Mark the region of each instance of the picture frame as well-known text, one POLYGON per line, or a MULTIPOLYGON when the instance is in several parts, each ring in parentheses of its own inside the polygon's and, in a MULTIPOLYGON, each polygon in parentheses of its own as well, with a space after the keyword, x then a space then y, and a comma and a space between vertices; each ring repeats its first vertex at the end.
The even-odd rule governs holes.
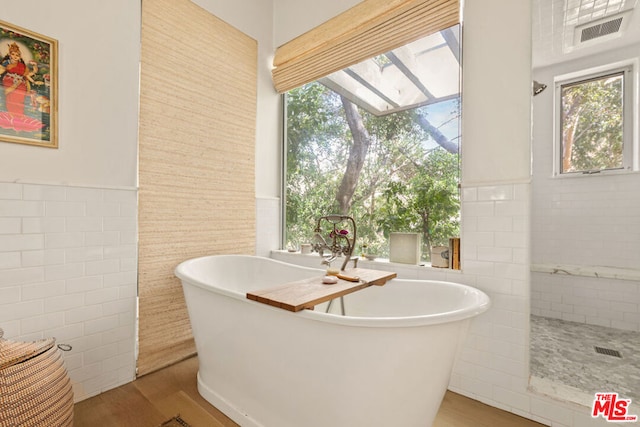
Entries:
POLYGON ((58 42, 54 39, 0 20, 0 142, 18 143, 53 148, 58 148, 58 42))

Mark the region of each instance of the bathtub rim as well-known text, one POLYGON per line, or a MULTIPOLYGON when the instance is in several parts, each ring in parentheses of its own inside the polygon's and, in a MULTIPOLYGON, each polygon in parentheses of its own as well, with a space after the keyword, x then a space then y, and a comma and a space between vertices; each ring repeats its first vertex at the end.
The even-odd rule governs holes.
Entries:
POLYGON ((345 316, 313 310, 302 310, 297 313, 248 299, 244 293, 214 286, 191 277, 185 270, 192 264, 212 258, 248 258, 265 260, 274 263, 322 274, 325 270, 297 265, 266 257, 247 255, 208 255, 183 261, 175 268, 174 273, 181 281, 183 287, 185 282, 200 288, 267 309, 316 321, 356 327, 414 327, 440 324, 464 320, 474 317, 488 310, 491 305, 490 299, 486 293, 472 286, 448 281, 434 280, 392 279, 389 283, 395 281, 413 283, 432 283, 454 287, 476 294, 477 304, 464 306, 458 309, 431 314, 408 316, 369 317, 345 316))

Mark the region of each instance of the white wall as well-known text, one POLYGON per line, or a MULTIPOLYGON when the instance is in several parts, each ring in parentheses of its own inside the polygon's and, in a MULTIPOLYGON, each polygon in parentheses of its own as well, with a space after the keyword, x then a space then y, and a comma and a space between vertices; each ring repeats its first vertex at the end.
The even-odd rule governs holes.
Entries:
POLYGON ((0 181, 82 185, 86 186, 135 187, 137 183, 137 139, 138 75, 140 28, 140 3, 126 0, 103 1, 91 0, 86 1, 64 0, 49 2, 38 0, 3 3, 2 20, 58 40, 59 44, 59 149, 53 149, 0 142, 0 181))
POLYGON ((465 1, 463 32, 463 80, 462 175, 463 185, 502 182, 530 182, 531 168, 530 92, 531 88, 531 38, 530 5, 522 1, 507 5, 499 0, 465 1), (505 19, 502 31, 495 27, 498 23, 497 17, 505 19), (514 18, 509 17, 508 10, 514 11, 514 18), (490 13, 495 7, 496 13, 490 13))
POLYGON ((0 142, 0 327, 5 329, 5 339, 30 340, 53 336, 61 343, 68 343, 74 348, 64 354, 77 401, 130 381, 135 377, 135 334, 137 275, 137 143, 140 24, 140 1, 63 0, 52 2, 25 0, 3 4, 2 20, 59 40, 59 150, 0 142))
POLYGON ((329 0, 325 1, 303 0, 274 0, 274 33, 275 47, 278 47, 352 7, 361 2, 361 0, 329 0))
POLYGON ((562 177, 553 177, 553 127, 554 77, 565 74, 630 59, 637 59, 640 54, 640 44, 535 70, 533 78, 548 85, 546 90, 534 98, 533 106, 534 168, 532 230, 532 263, 537 271, 532 277, 532 312, 539 315, 632 330, 640 330, 640 270, 638 264, 640 255, 640 173, 562 177), (555 268, 561 275, 551 273, 555 268))

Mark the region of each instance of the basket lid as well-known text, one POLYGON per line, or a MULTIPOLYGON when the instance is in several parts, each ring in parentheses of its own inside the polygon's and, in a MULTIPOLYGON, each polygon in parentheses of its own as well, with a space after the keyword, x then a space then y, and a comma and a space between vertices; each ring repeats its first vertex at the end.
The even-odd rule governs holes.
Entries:
POLYGON ((0 370, 17 364, 29 359, 50 349, 55 343, 55 338, 50 338, 29 342, 21 342, 9 340, 3 338, 3 331, 0 327, 0 370))

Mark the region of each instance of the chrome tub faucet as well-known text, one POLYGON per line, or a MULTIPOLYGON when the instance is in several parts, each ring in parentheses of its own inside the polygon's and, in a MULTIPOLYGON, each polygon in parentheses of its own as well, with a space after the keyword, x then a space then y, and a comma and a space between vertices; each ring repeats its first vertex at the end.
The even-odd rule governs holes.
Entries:
MULTIPOLYGON (((313 250, 318 252, 323 259, 322 264, 328 265, 338 257, 344 254, 345 258, 340 271, 345 271, 346 266, 351 259, 355 245, 357 232, 355 221, 351 216, 334 214, 323 216, 318 219, 311 244, 313 250), (331 231, 328 235, 328 241, 322 236, 322 221, 330 223, 331 231), (330 255, 324 256, 325 250, 330 252, 330 255), (344 228, 337 225, 347 224, 344 228)), ((353 258, 355 268, 357 265, 357 258, 353 258)))

